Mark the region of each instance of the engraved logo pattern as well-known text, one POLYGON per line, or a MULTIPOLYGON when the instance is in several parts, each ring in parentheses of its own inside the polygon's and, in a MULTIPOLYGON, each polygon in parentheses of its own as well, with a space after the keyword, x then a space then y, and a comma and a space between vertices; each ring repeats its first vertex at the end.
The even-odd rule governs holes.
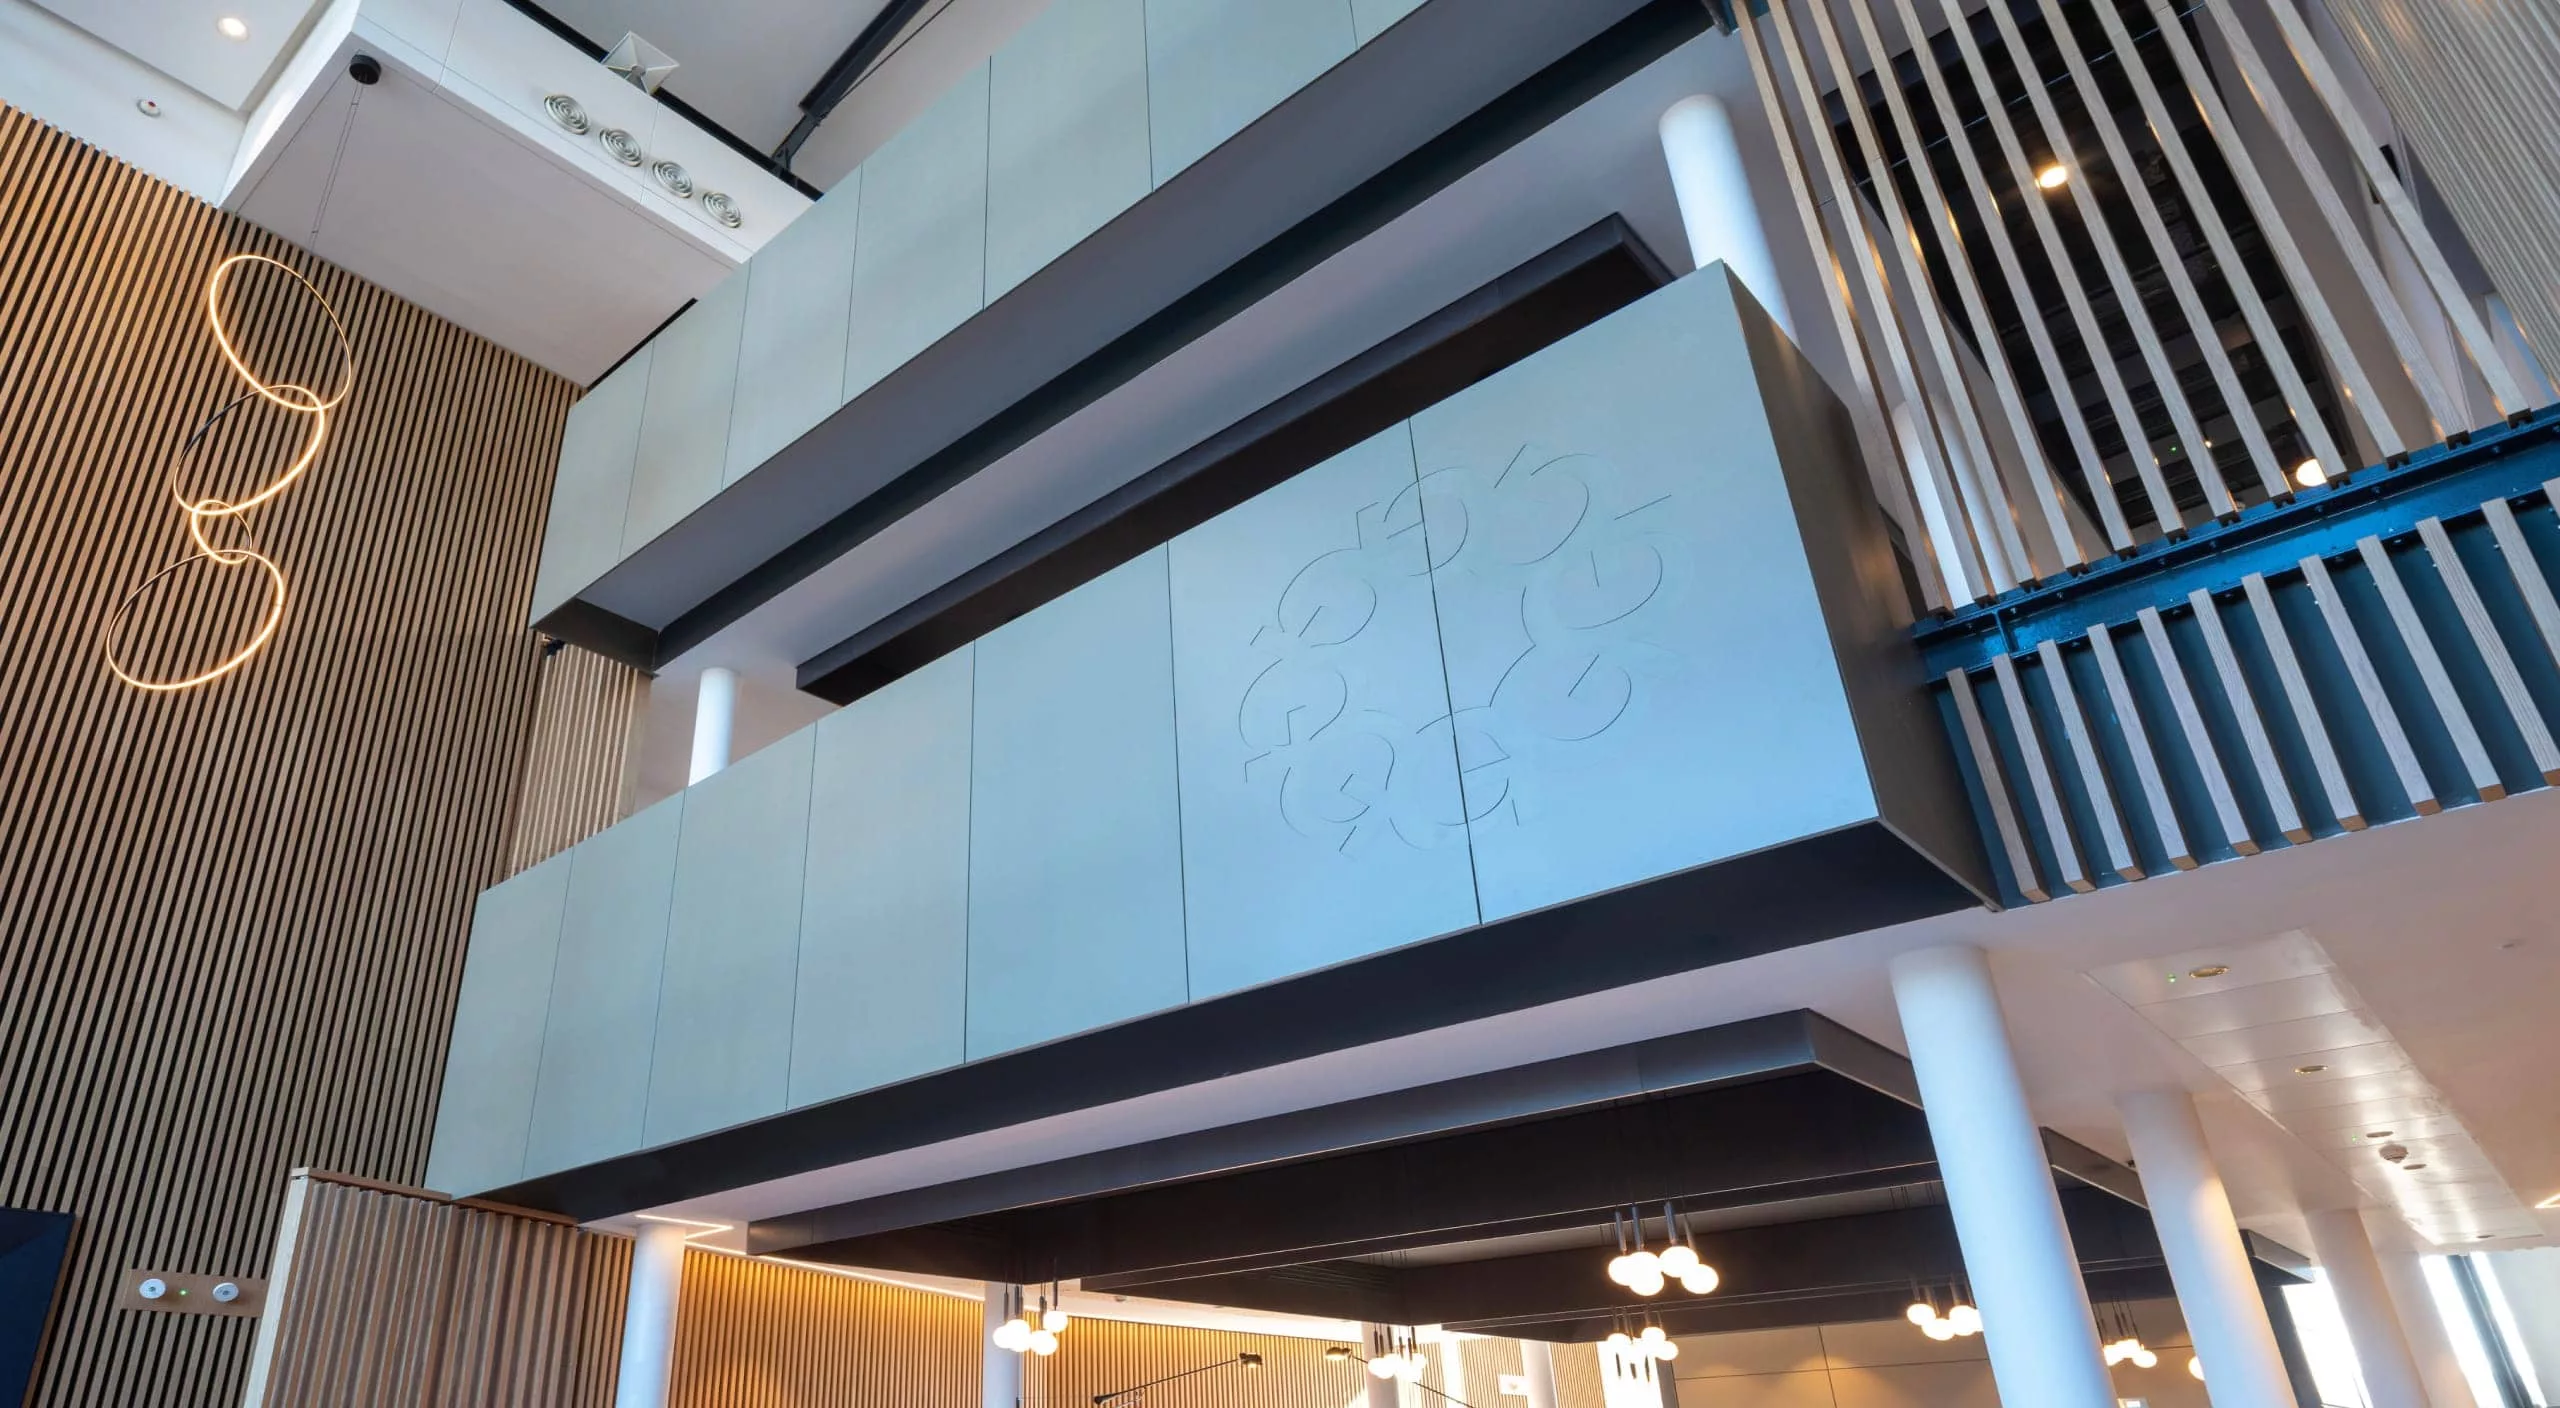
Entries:
POLYGON ((1675 669, 1678 661, 1643 639, 1643 618, 1660 604, 1672 566, 1655 523, 1670 496, 1632 494, 1621 471, 1604 459, 1528 445, 1497 466, 1460 466, 1430 471, 1390 502, 1359 509, 1347 544, 1319 555, 1293 574, 1249 644, 1267 658, 1239 700, 1236 729, 1248 749, 1247 778, 1273 790, 1280 817, 1294 831, 1349 855, 1388 836, 1418 850, 1463 843, 1469 824, 1521 823, 1525 781, 1515 774, 1515 749, 1531 739, 1573 745, 1610 731, 1634 708, 1643 681, 1675 669), (1457 667, 1444 667, 1446 709, 1423 717, 1401 716, 1362 696, 1359 644, 1390 596, 1408 592, 1424 577, 1440 609, 1439 633, 1464 636, 1457 667), (1446 761, 1454 752, 1464 784, 1455 787, 1446 761))

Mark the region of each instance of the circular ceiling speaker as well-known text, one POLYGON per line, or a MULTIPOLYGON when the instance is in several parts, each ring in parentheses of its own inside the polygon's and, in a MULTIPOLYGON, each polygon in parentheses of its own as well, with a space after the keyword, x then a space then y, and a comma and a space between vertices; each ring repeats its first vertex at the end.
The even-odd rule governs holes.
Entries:
POLYGON ((661 159, 651 167, 652 173, 661 186, 679 199, 689 199, 696 193, 696 186, 689 172, 675 161, 661 159))
POLYGON ((558 126, 575 135, 586 135, 590 130, 590 122, 582 106, 571 96, 561 93, 554 93, 544 97, 543 106, 545 111, 558 126))
POLYGON ((708 190, 701 195, 702 204, 716 222, 727 228, 736 229, 743 225, 743 216, 733 199, 726 194, 708 190))
POLYGON ((636 167, 643 163, 645 154, 637 139, 624 128, 604 128, 597 133, 600 145, 611 157, 625 166, 636 167))

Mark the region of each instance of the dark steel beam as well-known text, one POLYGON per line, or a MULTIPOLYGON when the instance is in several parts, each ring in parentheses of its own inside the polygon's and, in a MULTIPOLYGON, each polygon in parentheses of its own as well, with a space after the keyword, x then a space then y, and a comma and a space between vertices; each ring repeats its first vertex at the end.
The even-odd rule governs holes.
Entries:
POLYGON ((889 0, 827 69, 815 86, 799 102, 801 115, 771 156, 787 172, 797 152, 868 73, 873 62, 882 56, 932 0, 889 0))
MULTIPOLYGON (((1113 1278, 1111 1289, 1163 1298, 1382 1323, 1434 1323, 1473 1332, 1527 1338, 1596 1339, 1624 1315, 1646 1314, 1679 1334, 1898 1316, 1916 1288, 1947 1287, 1965 1273, 1950 1214, 1943 1205, 1928 1204, 1877 1212, 1699 1233, 1695 1244, 1723 1281, 1710 1297, 1689 1297, 1675 1290, 1642 1298, 1605 1278, 1606 1249, 1595 1247, 1411 1266, 1340 1261, 1247 1273, 1165 1279, 1113 1278)), ((2107 1298, 2168 1293, 2157 1236, 2144 1210, 2089 1188, 2065 1188, 2059 1195, 2093 1296, 2107 1298)))

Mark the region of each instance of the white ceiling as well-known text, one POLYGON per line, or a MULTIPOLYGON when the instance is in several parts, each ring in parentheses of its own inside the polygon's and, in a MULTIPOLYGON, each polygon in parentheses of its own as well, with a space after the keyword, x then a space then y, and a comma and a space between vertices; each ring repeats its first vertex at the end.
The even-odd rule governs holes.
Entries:
POLYGON ((45 8, 229 108, 242 111, 251 104, 316 7, 311 0, 35 0, 45 8), (237 17, 249 25, 246 38, 232 41, 216 29, 223 17, 237 17))
MULTIPOLYGON (((2528 1204, 2560 1188, 2560 1113, 2549 1100, 2550 1073, 2560 1062, 2560 922, 2549 906, 2541 868, 2560 845, 2560 791, 2545 791, 2043 905, 1943 916, 1064 1115, 721 1194, 660 1210, 732 1224, 1797 1008, 1811 1008, 1899 1051, 1903 1045, 1884 970, 1892 954, 1933 943, 1971 942, 1989 949, 2031 1102, 2044 1124, 2118 1159, 2130 1155, 2113 1104, 2124 1091, 2181 1086, 2198 1094, 2208 1136, 2242 1222, 2294 1248, 2308 1248, 2303 1211, 2381 1202, 2343 1172, 2335 1156, 2253 1106, 2227 1078, 2089 976, 2110 966, 2264 943, 2295 932, 2313 938, 2374 1023, 2388 1032, 2472 1138, 2494 1174, 2528 1204)), ((2534 1212, 2536 1236, 2448 1246, 2493 1249, 2553 1241, 2560 1212, 2534 1212)))
POLYGON ((2089 975, 2233 1087, 2243 1099, 2319 1151, 2382 1204, 2396 1208, 2419 1233, 2440 1244, 2539 1233, 2538 1225, 2434 1087, 2309 933, 2293 931, 2259 942, 2209 947, 2106 967, 2089 975))
POLYGON ((580 179, 542 149, 502 130, 470 102, 418 80, 394 60, 373 87, 360 87, 336 64, 304 118, 232 202, 238 213, 398 294, 577 382, 589 382, 650 333, 676 305, 714 286, 731 262, 593 182, 580 179))
POLYGON ((759 0, 706 5, 699 0, 543 0, 545 8, 599 45, 610 47, 627 32, 636 32, 681 64, 663 87, 759 150, 770 152, 789 132, 799 116, 798 103, 884 6, 886 0, 759 0))

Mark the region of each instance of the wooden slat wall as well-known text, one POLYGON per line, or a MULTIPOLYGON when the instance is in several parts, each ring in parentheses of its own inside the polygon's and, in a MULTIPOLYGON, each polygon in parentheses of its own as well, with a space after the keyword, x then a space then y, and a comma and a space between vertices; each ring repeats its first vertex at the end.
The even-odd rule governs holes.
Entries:
MULTIPOLYGON (((536 1215, 303 1171, 291 1183, 249 1408, 606 1408, 612 1398, 631 1243, 536 1215)), ((980 1408, 981 1303, 803 1266, 694 1249, 685 1258, 670 1395, 674 1408, 980 1408)), ((1153 1392, 1149 1408, 1344 1408, 1361 1400, 1365 1379, 1358 1365, 1325 1361, 1322 1341, 1079 1318, 1054 1358, 1026 1360, 1025 1408, 1080 1408, 1100 1394, 1255 1350, 1267 1359, 1262 1370, 1220 1369, 1153 1392)), ((1465 1345, 1467 1401, 1492 1408, 1496 1374, 1519 1370, 1516 1345, 1491 1342, 1465 1345)), ((1587 1345, 1558 1350, 1568 1408, 1598 1408, 1596 1359, 1587 1345)), ((1432 1353, 1425 1384, 1441 1386, 1440 1357, 1432 1353)))
POLYGON ((247 1402, 272 1408, 336 1408, 340 1405, 432 1405, 436 1408, 607 1408, 612 1399, 631 1243, 553 1221, 393 1189, 356 1186, 321 1175, 297 1174, 288 1197, 280 1252, 247 1402))
POLYGON ((981 1304, 973 1301, 774 1262, 693 1249, 685 1260, 669 1404, 679 1408, 979 1408, 981 1304))
MULTIPOLYGON (((1124 1388, 1251 1351, 1264 1355, 1265 1367, 1252 1372, 1240 1367, 1216 1370, 1150 1392, 1146 1408, 1344 1408, 1364 1394, 1365 1372, 1357 1362, 1327 1362, 1320 1341, 1082 1318, 1068 1327, 1056 1356, 1026 1361, 1025 1408, 1088 1408, 1094 1395, 1124 1388)), ((1426 1385, 1441 1387, 1439 1355, 1426 1347, 1426 1385)), ((1437 1403, 1429 1394, 1419 1400, 1437 1403)))
POLYGON ((649 694, 650 678, 635 669, 565 642, 542 660, 533 724, 528 737, 522 787, 505 869, 511 875, 570 847, 621 819, 628 806, 638 743, 649 694))
MULTIPOLYGON (((561 426, 575 389, 554 376, 18 113, 0 108, 0 1205, 63 1211, 79 1218, 65 1298, 33 1401, 48 1408, 237 1404, 255 1328, 248 1320, 111 1311, 115 1279, 129 1267, 255 1275, 265 1269, 290 1168, 313 1163, 406 1183, 422 1174, 473 897, 500 872, 534 698, 538 643, 521 627, 561 426), (127 589, 183 552, 185 526, 163 483, 169 457, 192 426, 239 388, 206 335, 199 294, 214 263, 241 249, 272 254, 306 273, 346 319, 361 370, 323 458, 305 481, 260 511, 258 538, 292 580, 289 614, 269 650, 233 676, 182 695, 145 695, 113 681, 99 659, 100 628, 127 589)), ((260 296, 243 316, 310 334, 309 310, 260 296)), ((183 637, 209 623, 162 609, 142 638, 183 637)))
POLYGON ((2329 0, 2329 6, 2381 96, 2548 372, 2560 362, 2560 146, 2551 136, 2550 115, 2560 108, 2560 20, 2542 0, 2447 4, 2440 0, 2329 0))

